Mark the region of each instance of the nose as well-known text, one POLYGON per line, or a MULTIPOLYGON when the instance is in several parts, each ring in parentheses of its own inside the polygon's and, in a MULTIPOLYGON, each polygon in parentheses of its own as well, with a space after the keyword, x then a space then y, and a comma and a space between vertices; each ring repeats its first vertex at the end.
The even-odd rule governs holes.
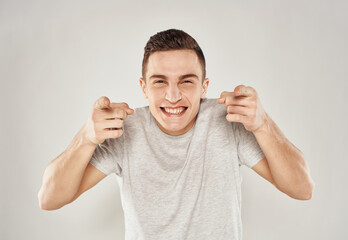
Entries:
POLYGON ((180 90, 176 84, 171 84, 173 85, 168 86, 166 93, 165 99, 172 103, 175 103, 179 101, 180 99, 181 101, 182 96, 180 90))

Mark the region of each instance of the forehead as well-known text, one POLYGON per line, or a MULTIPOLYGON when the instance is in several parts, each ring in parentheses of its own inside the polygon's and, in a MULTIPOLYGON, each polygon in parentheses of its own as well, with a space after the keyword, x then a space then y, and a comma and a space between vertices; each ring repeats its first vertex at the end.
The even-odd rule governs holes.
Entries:
POLYGON ((169 76, 177 76, 186 74, 191 73, 195 74, 201 78, 202 76, 202 68, 197 55, 194 50, 171 50, 169 51, 160 51, 152 53, 148 59, 147 70, 146 76, 150 76, 154 74, 161 74, 169 76))

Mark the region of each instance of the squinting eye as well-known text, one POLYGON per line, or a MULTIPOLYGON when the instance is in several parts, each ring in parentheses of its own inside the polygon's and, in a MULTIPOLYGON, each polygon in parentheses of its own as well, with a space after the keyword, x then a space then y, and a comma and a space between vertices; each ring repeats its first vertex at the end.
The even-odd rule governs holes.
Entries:
POLYGON ((193 82, 189 80, 185 80, 184 83, 191 83, 193 82))
POLYGON ((159 81, 155 81, 155 83, 164 83, 164 81, 162 80, 157 80, 159 81))

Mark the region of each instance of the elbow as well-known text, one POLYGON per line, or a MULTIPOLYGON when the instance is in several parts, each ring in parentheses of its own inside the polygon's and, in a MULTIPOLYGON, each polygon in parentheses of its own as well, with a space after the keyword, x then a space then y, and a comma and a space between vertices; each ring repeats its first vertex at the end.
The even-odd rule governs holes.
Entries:
POLYGON ((296 198, 299 200, 311 200, 313 195, 313 192, 308 192, 306 193, 300 197, 296 198))
POLYGON ((46 203, 39 200, 39 206, 41 210, 48 210, 46 211, 57 210, 53 208, 49 206, 50 205, 46 203))
POLYGON ((48 200, 47 202, 47 197, 46 199, 44 195, 41 191, 41 189, 38 194, 38 200, 40 209, 45 210, 56 210, 52 208, 52 205, 51 207, 48 200))
POLYGON ((55 208, 49 205, 49 203, 43 202, 39 200, 39 206, 41 210, 43 210, 50 211, 59 209, 60 208, 55 208))
POLYGON ((289 196, 291 197, 298 200, 310 200, 312 199, 315 186, 315 183, 311 180, 307 185, 306 187, 301 189, 301 191, 298 191, 296 195, 294 196, 289 196))
POLYGON ((312 199, 313 194, 315 186, 315 185, 314 181, 311 180, 309 189, 308 189, 304 200, 308 200, 312 199))
POLYGON ((38 198, 39 206, 40 209, 50 211, 60 209, 60 208, 65 205, 58 205, 53 201, 51 200, 40 190, 38 194, 38 198))

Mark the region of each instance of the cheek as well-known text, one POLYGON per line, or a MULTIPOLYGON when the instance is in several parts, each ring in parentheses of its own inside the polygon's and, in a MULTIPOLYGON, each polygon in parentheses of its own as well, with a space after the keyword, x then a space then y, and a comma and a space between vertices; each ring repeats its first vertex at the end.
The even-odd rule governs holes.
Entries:
POLYGON ((164 97, 164 93, 166 92, 162 89, 149 89, 148 94, 149 101, 155 103, 162 100, 164 97))
POLYGON ((183 85, 182 84, 181 89, 189 91, 200 91, 198 90, 202 87, 196 84, 185 84, 187 85, 183 85))
POLYGON ((198 98, 196 99, 200 98, 202 91, 203 93, 203 89, 202 87, 192 86, 190 87, 185 87, 181 89, 182 94, 183 94, 189 99, 193 99, 191 100, 198 98))

